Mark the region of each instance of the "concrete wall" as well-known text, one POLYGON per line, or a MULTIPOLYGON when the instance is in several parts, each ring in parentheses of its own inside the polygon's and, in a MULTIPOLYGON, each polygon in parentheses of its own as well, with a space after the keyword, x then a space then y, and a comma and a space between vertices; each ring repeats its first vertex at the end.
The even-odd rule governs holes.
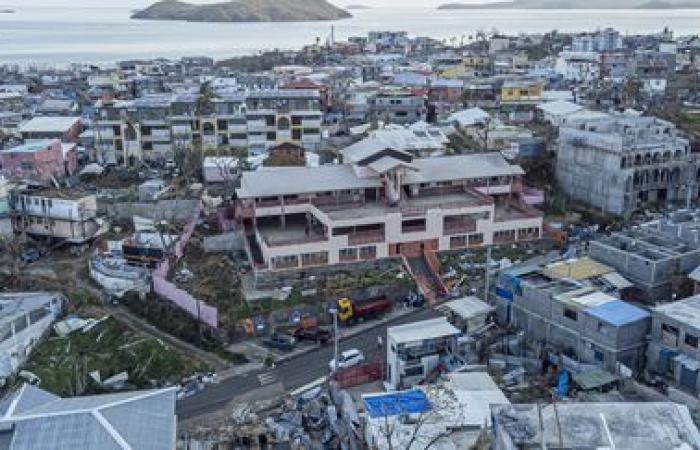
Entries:
POLYGON ((205 236, 202 242, 202 246, 205 252, 213 253, 220 252, 230 252, 243 251, 245 248, 245 236, 240 232, 231 232, 213 236, 205 236))
POLYGON ((383 258, 383 259, 364 261, 346 264, 338 264, 331 266, 310 267, 310 268, 257 272, 255 274, 255 288, 262 289, 277 288, 287 286, 302 286, 307 281, 309 276, 322 277, 326 277, 345 272, 373 271, 380 272, 387 270, 401 264, 401 258, 383 258))
POLYGON ((185 200, 160 200, 156 202, 142 203, 120 203, 98 202, 98 210, 109 217, 118 219, 131 220, 134 215, 148 218, 154 220, 175 220, 186 221, 191 215, 199 200, 183 199, 185 200))

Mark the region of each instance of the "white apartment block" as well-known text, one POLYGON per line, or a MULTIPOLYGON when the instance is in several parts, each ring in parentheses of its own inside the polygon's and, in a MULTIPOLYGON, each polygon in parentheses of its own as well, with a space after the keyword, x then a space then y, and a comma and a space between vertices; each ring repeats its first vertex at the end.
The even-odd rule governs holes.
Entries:
POLYGON ((95 195, 66 189, 43 189, 34 191, 30 190, 12 192, 10 200, 10 210, 14 231, 18 233, 25 232, 32 235, 63 240, 72 243, 82 243, 94 237, 100 228, 97 219, 97 203, 95 195))
POLYGON ((279 168, 243 173, 238 193, 237 217, 244 224, 250 256, 257 271, 293 269, 370 260, 401 255, 411 257, 430 252, 536 239, 541 236, 542 214, 521 201, 523 168, 508 163, 500 153, 475 154, 417 159, 404 150, 365 148, 345 148, 343 156, 345 164, 312 168, 296 167, 279 168))
POLYGON ((249 148, 253 153, 260 153, 275 145, 285 142, 292 142, 312 151, 321 143, 323 117, 320 94, 315 90, 293 89, 275 89, 221 95, 214 97, 206 108, 197 108, 198 94, 161 94, 123 101, 99 101, 96 105, 94 124, 95 147, 98 160, 107 162, 126 161, 131 158, 153 160, 171 158, 177 148, 192 148, 200 145, 204 149, 225 146, 249 148))

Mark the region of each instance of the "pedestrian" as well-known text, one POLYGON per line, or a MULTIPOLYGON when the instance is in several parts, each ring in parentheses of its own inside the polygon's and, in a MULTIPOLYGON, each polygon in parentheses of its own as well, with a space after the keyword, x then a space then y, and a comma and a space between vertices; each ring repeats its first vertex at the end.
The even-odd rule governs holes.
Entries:
POLYGON ((383 341, 381 336, 379 336, 378 335, 377 340, 378 349, 381 349, 383 345, 383 341))

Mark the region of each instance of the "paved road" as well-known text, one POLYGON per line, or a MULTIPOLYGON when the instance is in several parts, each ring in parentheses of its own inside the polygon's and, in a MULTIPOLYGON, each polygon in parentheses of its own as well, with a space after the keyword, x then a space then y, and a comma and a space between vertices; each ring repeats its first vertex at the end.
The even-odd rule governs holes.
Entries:
MULTIPOLYGON (((329 374, 328 364, 333 356, 333 345, 327 345, 289 359, 272 368, 260 370, 227 379, 216 385, 210 385, 200 393, 177 402, 177 415, 180 420, 185 420, 216 411, 226 406, 226 404, 238 397, 278 382, 287 392, 305 385, 329 374)), ((387 327, 440 316, 436 311, 425 309, 382 323, 378 322, 378 326, 351 337, 340 340, 339 351, 353 348, 357 348, 363 351, 367 361, 385 360, 386 350, 377 348, 377 337, 381 334, 385 343, 387 327)))

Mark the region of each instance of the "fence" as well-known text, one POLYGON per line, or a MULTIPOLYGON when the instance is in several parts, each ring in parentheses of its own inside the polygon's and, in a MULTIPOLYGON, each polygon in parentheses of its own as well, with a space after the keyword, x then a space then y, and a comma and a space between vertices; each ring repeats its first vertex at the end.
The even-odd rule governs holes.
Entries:
POLYGON ((335 380, 341 388, 348 388, 377 381, 383 379, 384 371, 384 364, 381 362, 372 362, 345 369, 340 369, 334 376, 335 380))
MULTIPOLYGON (((200 300, 195 298, 187 292, 178 288, 173 284, 166 280, 170 267, 169 260, 165 258, 153 272, 153 291, 160 296, 171 302, 198 320, 214 328, 218 327, 218 309, 200 300)), ((184 255, 184 251, 191 237, 199 217, 201 210, 201 201, 196 206, 177 242, 174 247, 175 260, 177 261, 184 255)))

